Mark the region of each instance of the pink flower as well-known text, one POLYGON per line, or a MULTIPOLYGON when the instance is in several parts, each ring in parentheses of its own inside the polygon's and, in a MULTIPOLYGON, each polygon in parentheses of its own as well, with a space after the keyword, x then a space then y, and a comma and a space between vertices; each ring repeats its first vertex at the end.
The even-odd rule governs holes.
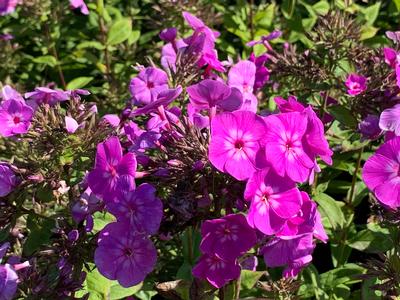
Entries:
POLYGON ((87 6, 84 1, 85 0, 70 0, 70 5, 72 9, 80 9, 80 12, 85 15, 89 15, 89 11, 87 6))
POLYGON ((385 109, 381 114, 379 120, 379 125, 380 129, 387 131, 394 132, 396 136, 400 136, 400 104, 397 104, 391 108, 385 109))
POLYGON ((247 218, 250 225, 256 228, 265 234, 270 235, 277 233, 282 229, 288 219, 295 217, 300 210, 302 204, 302 200, 300 192, 296 187, 295 183, 288 178, 280 177, 270 168, 265 168, 264 170, 255 172, 252 177, 248 180, 245 191, 244 196, 246 200, 252 200, 247 218))
POLYGON ((246 60, 240 61, 230 69, 228 76, 228 85, 235 88, 239 89, 243 96, 243 104, 241 109, 256 112, 258 103, 257 99, 253 93, 254 84, 255 84, 256 67, 254 63, 250 61, 246 60))
POLYGON ((148 67, 139 72, 138 76, 132 79, 129 86, 130 92, 136 105, 144 105, 149 103, 155 99, 160 92, 168 89, 168 77, 166 73, 162 70, 157 68, 152 67, 148 67))
POLYGON ((94 169, 89 173, 87 178, 89 187, 90 187, 93 193, 102 197, 104 201, 113 201, 117 195, 117 191, 123 186, 127 186, 129 190, 133 190, 135 186, 135 182, 134 179, 137 165, 135 155, 132 153, 123 154, 121 145, 119 139, 114 136, 109 138, 104 142, 97 145, 97 149, 95 165, 94 169))
POLYGON ((15 174, 7 163, 0 163, 0 197, 4 197, 6 196, 17 186, 18 180, 15 174))
POLYGON ((395 50, 391 48, 386 47, 384 48, 383 48, 385 60, 386 63, 393 68, 397 67, 396 66, 400 61, 400 54, 398 54, 395 50))
POLYGON ((266 134, 264 138, 266 159, 280 176, 287 176, 294 181, 299 182, 304 182, 310 177, 311 172, 315 165, 313 157, 306 153, 303 144, 303 138, 306 132, 308 123, 306 114, 297 112, 293 112, 276 115, 271 115, 265 118, 265 121, 267 128, 266 134))
POLYGON ((254 63, 256 67, 255 81, 254 86, 254 90, 257 90, 262 88, 266 83, 269 79, 270 75, 270 71, 265 66, 265 62, 267 61, 268 57, 267 55, 261 55, 256 57, 254 53, 251 53, 251 54, 248 60, 254 63))
POLYGON ((202 240, 200 246, 200 250, 204 253, 212 255, 214 254, 221 258, 229 260, 234 260, 249 250, 256 242, 257 237, 255 231, 248 224, 244 215, 240 214, 229 214, 220 219, 206 220, 201 227, 202 240))
POLYGON ((271 45, 270 47, 269 41, 279 38, 282 34, 282 32, 278 30, 274 30, 269 34, 265 36, 261 36, 260 40, 255 40, 251 41, 246 44, 247 46, 252 47, 259 44, 264 45, 268 50, 272 50, 271 45))
POLYGON ((218 115, 212 120, 211 127, 211 140, 209 148, 209 158, 211 162, 216 168, 222 172, 226 172, 234 177, 238 180, 244 180, 249 178, 256 169, 254 165, 256 154, 260 148, 260 140, 266 135, 266 128, 262 118, 251 112, 247 111, 236 111, 232 113, 223 113, 218 115))
POLYGON ((27 98, 35 101, 37 105, 46 104, 53 106, 60 102, 65 101, 69 99, 69 95, 68 92, 65 92, 61 90, 55 90, 45 87, 38 87, 32 92, 30 92, 25 94, 25 98, 27 98))
POLYGON ((384 204, 392 208, 400 207, 400 158, 399 154, 400 148, 400 137, 395 137, 379 147, 375 154, 368 159, 365 164, 362 171, 362 178, 369 189, 374 192, 378 200, 384 204))
POLYGON ((0 135, 4 137, 8 137, 28 132, 29 128, 31 124, 31 120, 33 116, 33 109, 22 101, 18 100, 6 100, 1 104, 0 111, 0 135))
POLYGON ((71 117, 67 116, 65 116, 65 127, 68 133, 75 133, 76 131, 79 127, 80 126, 76 120, 71 117))
POLYGON ((347 78, 345 84, 346 85, 348 89, 347 91, 349 95, 355 96, 360 94, 366 90, 367 86, 367 79, 363 76, 355 74, 350 74, 347 78))
POLYGON ((205 279, 216 288, 219 288, 223 286, 228 282, 235 279, 239 278, 241 269, 239 265, 236 260, 226 260, 221 258, 216 255, 212 255, 204 254, 200 259, 196 265, 192 270, 193 275, 198 278, 205 279))
POLYGON ((278 96, 274 98, 274 100, 280 112, 284 113, 291 112, 303 112, 305 108, 305 107, 302 103, 298 101, 296 97, 292 95, 288 96, 288 100, 286 100, 282 97, 278 96))
POLYGON ((8 100, 16 100, 20 101, 25 102, 25 101, 20 93, 18 92, 10 86, 9 85, 5 85, 2 89, 0 93, 0 97, 3 101, 8 100))
POLYGON ((0 0, 0 16, 9 14, 15 11, 16 6, 20 3, 20 0, 0 0))
POLYGON ((177 28, 173 27, 171 28, 167 28, 162 30, 159 35, 160 39, 164 40, 164 41, 172 43, 173 42, 174 42, 177 36, 177 28))

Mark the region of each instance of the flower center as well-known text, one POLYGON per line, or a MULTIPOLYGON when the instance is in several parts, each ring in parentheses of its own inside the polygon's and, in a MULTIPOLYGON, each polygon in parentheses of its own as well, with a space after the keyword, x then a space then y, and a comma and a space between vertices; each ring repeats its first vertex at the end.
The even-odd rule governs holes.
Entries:
POLYGON ((271 196, 267 193, 264 193, 261 199, 263 201, 261 202, 268 203, 269 201, 269 197, 271 196))
POLYGON ((130 257, 133 255, 133 252, 131 248, 125 248, 123 251, 124 255, 130 257))
POLYGON ((154 88, 154 83, 152 82, 147 82, 147 86, 149 89, 154 88))
POLYGON ((240 140, 237 140, 234 145, 236 149, 241 150, 244 146, 244 142, 240 140))
POLYGON ((115 166, 110 165, 109 167, 109 171, 112 177, 116 177, 117 173, 115 166))
POLYGON ((17 124, 21 122, 21 118, 17 116, 14 116, 13 120, 14 124, 17 124))
POLYGON ((293 147, 294 146, 292 140, 291 142, 290 140, 286 142, 286 149, 287 151, 291 151, 293 147))

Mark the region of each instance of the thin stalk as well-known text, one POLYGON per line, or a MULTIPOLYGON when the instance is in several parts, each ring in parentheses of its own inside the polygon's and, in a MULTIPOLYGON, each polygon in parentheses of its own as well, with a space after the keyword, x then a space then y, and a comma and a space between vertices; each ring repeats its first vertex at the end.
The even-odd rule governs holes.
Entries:
POLYGON ((240 292, 241 280, 241 276, 238 276, 240 277, 236 280, 235 285, 235 292, 234 299, 239 299, 240 297, 240 292))
POLYGON ((357 175, 361 165, 361 160, 364 147, 361 147, 358 154, 357 162, 355 171, 353 175, 352 183, 349 197, 348 202, 350 205, 352 202, 354 197, 355 191, 355 187, 357 180, 357 175))

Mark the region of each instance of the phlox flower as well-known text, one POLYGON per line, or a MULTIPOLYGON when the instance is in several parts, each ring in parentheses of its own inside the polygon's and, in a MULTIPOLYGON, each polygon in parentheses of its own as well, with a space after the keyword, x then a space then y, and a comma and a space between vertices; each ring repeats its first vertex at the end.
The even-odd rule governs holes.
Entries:
POLYGON ((266 128, 262 118, 258 116, 254 113, 249 111, 237 111, 218 114, 212 121, 211 126, 211 139, 209 147, 209 158, 211 162, 216 168, 222 172, 226 172, 234 177, 238 180, 244 180, 249 178, 255 170, 255 157, 261 146, 260 142, 266 133, 266 128))
POLYGON ((87 6, 84 1, 85 0, 70 0, 70 5, 72 9, 79 9, 81 13, 85 15, 89 15, 89 11, 87 6))
POLYGON ((164 40, 164 41, 172 43, 173 42, 174 42, 177 36, 177 28, 173 27, 171 28, 167 28, 162 30, 159 35, 160 39, 164 40))
POLYGON ((73 219, 78 223, 82 222, 84 220, 88 217, 95 212, 100 210, 104 207, 103 203, 99 197, 98 197, 93 193, 92 192, 90 188, 87 188, 81 195, 78 201, 77 201, 72 205, 71 212, 73 219))
POLYGON ((238 89, 234 88, 231 88, 224 83, 219 81, 209 79, 205 79, 199 83, 188 87, 186 92, 189 94, 189 98, 190 102, 194 108, 198 110, 215 108, 217 107, 226 111, 232 111, 236 110, 241 107, 242 103, 242 96, 238 89))
POLYGON ((246 200, 251 201, 251 203, 247 218, 248 222, 252 227, 256 228, 265 234, 270 235, 277 233, 283 228, 287 220, 294 217, 299 213, 302 203, 302 198, 300 192, 296 187, 295 183, 288 178, 282 177, 276 174, 272 168, 266 168, 261 171, 254 172, 251 178, 247 182, 244 196, 246 200))
POLYGON ((253 53, 252 52, 248 60, 254 63, 256 67, 255 79, 254 86, 254 90, 257 90, 262 88, 269 79, 270 75, 270 72, 266 66, 265 68, 265 63, 268 59, 268 57, 266 54, 258 56, 257 56, 253 53))
POLYGON ((152 271, 155 265, 157 257, 157 252, 152 242, 144 235, 130 229, 129 224, 118 222, 107 224, 100 233, 97 250, 95 250, 94 261, 100 273, 107 278, 111 280, 117 280, 121 286, 127 288, 138 284, 144 280, 148 273, 152 271))
POLYGON ((177 51, 183 51, 188 45, 181 39, 176 41, 175 40, 175 44, 171 43, 172 42, 166 44, 162 47, 161 54, 161 64, 165 70, 171 69, 171 70, 175 72, 176 71, 176 67, 177 51))
POLYGON ((11 100, 7 100, 3 102, 0 107, 0 135, 4 137, 8 137, 28 132, 31 124, 31 120, 33 116, 33 109, 22 101, 13 99, 11 100))
POLYGON ((358 124, 358 129, 362 136, 362 140, 374 140, 378 138, 382 134, 382 130, 379 125, 380 119, 378 116, 369 114, 358 124))
POLYGON ((122 191, 118 196, 114 202, 107 203, 106 206, 109 212, 116 216, 117 220, 131 225, 131 228, 139 232, 150 234, 154 234, 158 231, 163 213, 163 206, 161 200, 156 197, 156 190, 151 184, 144 183, 136 188, 135 191, 126 192, 122 191))
POLYGON ((30 92, 25 94, 25 98, 33 100, 36 102, 36 105, 47 104, 51 106, 53 106, 60 102, 65 101, 69 99, 69 95, 68 93, 61 90, 55 90, 45 87, 38 87, 32 92, 30 92))
POLYGON ((257 240, 256 233, 248 224, 245 216, 241 214, 231 214, 219 219, 207 220, 202 224, 201 229, 202 240, 200 246, 200 250, 204 253, 211 255, 216 254, 218 257, 229 260, 233 260, 245 253, 253 247, 257 240))
POLYGON ((10 86, 9 85, 5 85, 0 92, 0 97, 3 101, 10 100, 16 100, 24 102, 25 101, 20 93, 18 92, 10 86))
POLYGON ((66 129, 68 133, 75 133, 76 131, 80 126, 77 121, 73 118, 68 116, 65 116, 65 129, 66 129))
POLYGON ((15 11, 16 6, 20 3, 20 0, 0 0, 0 16, 9 14, 15 11))
POLYGON ((205 279, 216 288, 219 288, 223 286, 228 282, 235 279, 239 278, 241 269, 239 265, 236 260, 229 260, 223 259, 216 255, 212 255, 204 254, 199 260, 192 270, 193 275, 198 278, 205 279))
POLYGON ((253 94, 253 90, 255 81, 256 71, 256 67, 254 63, 248 60, 241 60, 231 68, 228 74, 228 85, 235 88, 239 89, 243 96, 243 104, 241 109, 256 112, 258 103, 256 96, 253 94))
POLYGON ((111 126, 111 127, 116 128, 118 127, 121 122, 121 121, 118 115, 114 114, 106 114, 100 119, 103 121, 111 126))
POLYGON ((265 262, 268 267, 286 266, 283 272, 284 277, 295 277, 301 270, 301 269, 312 261, 312 255, 315 245, 313 242, 312 234, 307 234, 291 239, 275 238, 268 242, 260 251, 260 252, 264 257, 265 262))
POLYGON ((201 130, 201 129, 209 127, 210 122, 209 121, 209 117, 201 114, 201 110, 200 109, 196 109, 193 105, 189 103, 187 106, 187 110, 189 121, 196 127, 201 130))
POLYGON ((394 132, 396 136, 400 136, 400 104, 396 104, 396 105, 390 108, 384 110, 381 114, 379 118, 379 128, 385 131, 390 131, 394 132))
POLYGON ((378 200, 385 205, 391 208, 395 208, 400 207, 400 158, 399 154, 400 148, 400 137, 395 137, 380 146, 376 152, 365 162, 362 172, 362 178, 369 189, 374 192, 378 200))
POLYGON ((392 48, 386 47, 383 48, 385 62, 391 67, 394 69, 398 64, 400 61, 400 55, 397 51, 392 48))
POLYGON ((345 84, 347 87, 347 93, 352 96, 355 96, 360 94, 366 90, 367 86, 367 80, 364 76, 356 74, 349 74, 347 78, 345 84))
POLYGON ((135 181, 134 181, 137 164, 135 155, 132 153, 123 154, 121 145, 119 139, 114 136, 109 138, 105 141, 97 145, 97 150, 94 170, 89 173, 87 178, 89 186, 94 193, 102 197, 104 201, 112 201, 115 199, 117 191, 123 184, 128 190, 133 190, 135 186, 135 181))
POLYGON ((18 180, 15 174, 7 163, 0 163, 0 197, 2 197, 6 196, 17 186, 18 182, 18 180))
POLYGON ((262 36, 261 37, 259 40, 253 40, 249 42, 246 44, 248 47, 252 47, 259 44, 262 45, 264 45, 268 50, 272 50, 272 48, 269 43, 269 41, 279 38, 282 34, 282 32, 278 30, 275 30, 270 33, 270 34, 262 36))
POLYGON ((295 96, 290 95, 287 100, 279 96, 275 97, 274 100, 280 112, 284 113, 291 112, 303 112, 305 108, 305 106, 300 102, 299 102, 295 96))
POLYGON ((152 67, 147 67, 139 72, 137 76, 131 80, 129 88, 131 94, 135 105, 144 105, 148 104, 154 100, 160 92, 168 89, 168 77, 166 73, 162 70, 158 68, 152 67))

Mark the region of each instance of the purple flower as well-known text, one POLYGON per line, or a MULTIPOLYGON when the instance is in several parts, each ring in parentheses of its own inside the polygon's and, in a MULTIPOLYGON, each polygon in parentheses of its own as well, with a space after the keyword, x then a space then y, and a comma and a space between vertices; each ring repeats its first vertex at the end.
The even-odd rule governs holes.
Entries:
POLYGON ((355 74, 349 74, 347 78, 345 84, 346 85, 348 89, 347 91, 349 95, 354 96, 358 95, 365 91, 367 87, 367 80, 364 76, 355 74))
POLYGON ((7 163, 0 163, 0 197, 2 197, 6 196, 17 186, 18 182, 17 178, 15 174, 7 163))
POLYGON ((379 125, 380 119, 378 116, 369 114, 358 124, 358 129, 362 136, 362 140, 376 140, 382 133, 382 131, 379 125))
POLYGON ((244 196, 246 200, 251 200, 251 204, 247 218, 250 225, 256 228, 265 234, 270 235, 277 233, 282 229, 288 219, 292 218, 297 215, 300 210, 302 202, 302 198, 300 192, 296 187, 295 183, 288 178, 280 177, 270 167, 263 170, 255 172, 252 177, 248 180, 245 191, 244 196))
POLYGON ((375 153, 366 162, 362 171, 362 178, 369 189, 374 192, 378 200, 384 204, 392 208, 400 207, 400 161, 399 150, 400 152, 400 137, 395 137, 381 145, 375 153))
POLYGON ((216 288, 219 288, 223 286, 228 282, 235 279, 239 278, 241 269, 236 260, 225 260, 221 258, 216 255, 212 255, 204 254, 200 259, 196 265, 192 270, 193 275, 198 278, 205 279, 216 288))
POLYGON ((251 41, 246 44, 248 47, 252 47, 256 45, 260 44, 264 45, 268 49, 270 48, 269 41, 279 38, 282 34, 282 32, 278 30, 274 30, 276 31, 273 31, 269 34, 265 36, 261 36, 260 40, 255 40, 251 41))
POLYGON ((18 283, 18 276, 16 272, 14 270, 9 264, 4 264, 6 265, 0 265, 0 299, 5 300, 12 300, 16 292, 18 283))
POLYGON ((0 16, 9 14, 13 12, 15 12, 14 11, 16 7, 20 2, 20 0, 0 0, 0 16))
POLYGON ((148 273, 152 271, 155 265, 157 257, 157 252, 151 241, 144 235, 130 229, 129 224, 119 222, 115 222, 107 225, 100 233, 98 244, 94 257, 95 263, 100 273, 107 278, 111 280, 117 280, 121 286, 127 288, 138 284, 144 280, 148 273))
POLYGON ((81 13, 85 15, 89 15, 89 11, 87 6, 84 1, 85 0, 69 0, 71 8, 74 9, 79 9, 81 13))
POLYGON ((274 100, 280 112, 284 113, 291 112, 303 112, 305 108, 303 104, 300 101, 299 103, 296 97, 290 95, 287 100, 282 97, 278 96, 274 98, 274 100))
POLYGON ((20 93, 18 92, 10 86, 9 85, 5 85, 2 89, 0 93, 0 97, 3 101, 10 100, 16 100, 20 101, 25 102, 25 101, 20 93))
POLYGON ((4 34, 0 34, 0 42, 1 40, 4 41, 9 41, 15 38, 14 35, 10 34, 6 34, 8 33, 4 34))
POLYGON ((249 178, 255 170, 255 158, 257 153, 261 146, 259 141, 266 135, 266 128, 262 118, 249 111, 237 111, 232 113, 223 113, 218 115, 212 120, 211 127, 211 140, 209 148, 209 158, 211 162, 216 168, 222 172, 226 172, 234 177, 238 180, 244 180, 249 178))
POLYGON ((67 116, 65 116, 65 129, 66 129, 68 133, 75 133, 76 131, 79 127, 80 126, 76 120, 71 117, 67 116))
POLYGON ((163 213, 163 206, 161 200, 156 197, 156 189, 150 184, 145 183, 137 187, 135 191, 125 192, 121 192, 114 202, 107 203, 106 206, 109 212, 116 216, 117 220, 131 225, 134 230, 149 234, 154 234, 158 231, 163 213))
POLYGON ((162 30, 159 35, 160 39, 164 40, 164 41, 172 43, 173 42, 174 42, 177 36, 177 28, 173 27, 171 28, 167 28, 162 30))
POLYGON ((387 131, 391 131, 395 133, 396 136, 400 136, 400 104, 397 104, 391 108, 385 109, 381 114, 379 120, 379 125, 380 129, 387 131))
POLYGON ((144 106, 133 111, 131 115, 133 116, 137 116, 143 114, 149 114, 149 113, 158 111, 159 109, 163 109, 173 102, 176 98, 178 98, 182 91, 181 85, 174 89, 167 89, 159 93, 156 98, 144 106))
POLYGON ((118 115, 114 114, 107 114, 103 116, 102 119, 103 120, 111 126, 111 127, 116 128, 118 127, 121 121, 118 115))
POLYGON ((31 124, 31 120, 33 115, 33 109, 20 100, 6 100, 1 104, 0 111, 0 133, 3 137, 7 137, 19 134, 23 134, 27 132, 31 124))
POLYGON ((233 111, 238 109, 242 104, 242 96, 240 92, 236 89, 232 89, 225 84, 225 83, 214 80, 206 79, 197 84, 188 87, 187 90, 189 97, 190 102, 195 109, 199 110, 206 109, 210 109, 214 107, 218 107, 226 111, 233 111))
POLYGON ((228 76, 228 82, 229 86, 239 89, 243 96, 243 104, 241 109, 256 112, 258 103, 256 98, 253 94, 253 89, 255 81, 256 67, 254 63, 250 61, 246 60, 240 61, 230 69, 228 76))
POLYGON ((134 101, 134 105, 145 105, 155 100, 160 92, 168 89, 168 77, 166 73, 162 70, 157 68, 152 67, 148 67, 139 72, 138 76, 132 79, 130 83, 129 89, 134 101))
POLYGON ((256 271, 256 269, 258 265, 258 260, 257 256, 253 255, 246 257, 245 259, 240 262, 240 264, 241 268, 245 270, 256 271))
POLYGON ((79 223, 95 212, 100 210, 103 208, 103 204, 101 200, 93 193, 92 192, 90 188, 87 188, 84 192, 80 197, 78 201, 74 203, 71 210, 73 219, 78 223, 79 223))
POLYGON ((191 104, 189 103, 187 106, 187 111, 189 119, 190 122, 196 127, 200 130, 204 128, 210 127, 209 126, 210 122, 209 121, 209 117, 201 114, 201 110, 197 109, 191 104))
POLYGON ((53 106, 60 102, 65 101, 69 99, 69 97, 68 93, 60 90, 53 90, 49 88, 45 87, 38 87, 34 89, 36 90, 25 94, 25 98, 30 99, 35 101, 37 105, 46 104, 53 106))
POLYGON ((229 214, 220 219, 207 220, 202 224, 201 229, 202 240, 200 246, 200 250, 204 253, 211 255, 215 254, 219 257, 228 260, 234 260, 249 250, 256 242, 257 238, 254 230, 248 224, 245 216, 241 214, 229 214))
POLYGON ((400 54, 397 53, 397 51, 391 48, 385 47, 384 49, 383 47, 385 61, 387 64, 393 68, 395 68, 398 64, 400 60, 400 54))
POLYGON ((265 62, 267 61, 268 57, 267 55, 261 55, 256 57, 254 53, 251 53, 249 60, 250 61, 254 63, 256 67, 256 72, 255 76, 254 89, 255 90, 261 89, 266 83, 269 79, 270 75, 270 71, 265 66, 265 62))
POLYGON ((176 40, 174 46, 172 43, 168 43, 162 47, 161 54, 161 64, 165 70, 172 69, 175 73, 176 69, 176 65, 177 51, 183 51, 188 45, 182 40, 176 40))
POLYGON ((265 262, 268 267, 286 266, 282 274, 286 277, 293 277, 297 275, 305 265, 311 262, 312 258, 311 255, 315 246, 312 238, 312 234, 309 234, 287 240, 288 239, 275 238, 266 244, 260 251, 260 252, 264 257, 265 262))
POLYGON ((102 197, 104 201, 113 201, 116 196, 118 189, 123 185, 130 190, 134 190, 135 184, 134 179, 137 165, 135 155, 132 153, 123 154, 121 145, 119 139, 114 136, 109 138, 104 142, 97 145, 97 149, 95 165, 94 169, 88 174, 88 185, 94 193, 102 197))

